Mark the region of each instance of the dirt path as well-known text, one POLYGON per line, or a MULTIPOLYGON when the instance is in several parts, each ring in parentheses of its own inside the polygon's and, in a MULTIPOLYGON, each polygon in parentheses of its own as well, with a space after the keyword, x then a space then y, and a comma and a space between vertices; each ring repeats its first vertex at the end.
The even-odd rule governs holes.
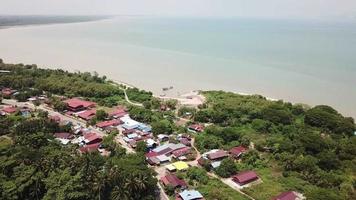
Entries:
POLYGON ((125 97, 125 99, 128 103, 132 105, 137 106, 143 107, 143 104, 139 103, 135 103, 131 101, 130 100, 126 92, 126 89, 123 89, 125 97))

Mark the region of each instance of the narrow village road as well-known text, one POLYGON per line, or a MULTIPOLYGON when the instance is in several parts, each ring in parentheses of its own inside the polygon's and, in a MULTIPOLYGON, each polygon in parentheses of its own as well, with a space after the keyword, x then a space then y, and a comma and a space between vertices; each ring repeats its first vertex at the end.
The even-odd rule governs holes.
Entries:
POLYGON ((201 154, 195 146, 195 138, 193 137, 191 141, 191 147, 195 150, 197 154, 195 160, 187 162, 189 165, 197 167, 200 167, 198 163, 199 158, 200 160, 201 154))

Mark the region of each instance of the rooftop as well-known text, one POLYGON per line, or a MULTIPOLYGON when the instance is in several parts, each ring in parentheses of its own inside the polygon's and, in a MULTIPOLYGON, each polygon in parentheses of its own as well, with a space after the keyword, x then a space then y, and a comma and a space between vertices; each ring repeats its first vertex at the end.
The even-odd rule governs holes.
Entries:
POLYGON ((246 148, 242 146, 237 146, 239 147, 233 147, 229 152, 235 156, 239 156, 243 153, 247 151, 247 150, 246 148))
POLYGON ((67 103, 68 106, 74 108, 82 107, 86 108, 91 107, 96 105, 96 103, 95 102, 87 101, 77 98, 74 98, 66 100, 63 102, 67 103))
POLYGON ((59 133, 55 133, 54 135, 56 138, 65 139, 71 139, 75 136, 72 135, 74 134, 63 132, 59 133))
POLYGON ((178 177, 172 174, 169 174, 165 176, 160 179, 163 183, 165 185, 170 185, 174 187, 183 187, 187 186, 187 185, 184 180, 179 179, 178 177))
POLYGON ((101 128, 105 128, 111 126, 116 126, 120 124, 121 122, 121 121, 117 119, 113 119, 115 120, 104 121, 96 124, 97 127, 101 128))
POLYGON ((10 114, 13 113, 14 113, 18 110, 17 109, 16 107, 9 106, 2 109, 2 111, 3 111, 10 114))
POLYGON ((94 152, 92 151, 97 151, 100 145, 100 143, 96 143, 94 144, 86 145, 82 147, 78 150, 80 150, 80 152, 85 153, 94 152))
POLYGON ((180 161, 176 162, 171 164, 179 171, 184 170, 189 168, 189 166, 186 162, 180 161))
POLYGON ((94 109, 90 110, 86 110, 82 112, 79 113, 78 116, 83 119, 88 120, 89 120, 93 117, 95 116, 96 112, 96 110, 94 109))
POLYGON ((183 200, 195 200, 202 199, 203 197, 201 193, 195 190, 184 190, 183 192, 179 193, 179 195, 182 199, 183 200))
POLYGON ((233 180, 235 180, 240 183, 244 183, 252 181, 258 178, 257 174, 255 173, 257 172, 251 171, 244 171, 246 172, 242 172, 234 176, 233 175, 233 180))
POLYGON ((220 159, 228 156, 227 152, 222 150, 218 150, 220 151, 217 151, 213 153, 208 154, 207 157, 208 159, 213 160, 220 159))
POLYGON ((296 192, 292 191, 286 191, 288 192, 284 192, 277 196, 272 199, 273 200, 299 200, 303 199, 302 195, 296 192))

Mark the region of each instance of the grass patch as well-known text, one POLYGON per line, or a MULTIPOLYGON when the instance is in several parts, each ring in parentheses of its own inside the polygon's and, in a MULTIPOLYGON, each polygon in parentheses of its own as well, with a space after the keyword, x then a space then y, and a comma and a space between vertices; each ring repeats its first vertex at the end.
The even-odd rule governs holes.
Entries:
POLYGON ((197 188, 196 189, 201 192, 205 199, 210 200, 248 200, 248 198, 247 198, 233 189, 223 183, 219 180, 214 178, 210 178, 207 184, 199 184, 197 188))
POLYGON ((246 188, 243 189, 243 191, 253 197, 257 200, 268 200, 286 190, 284 188, 280 181, 283 178, 279 172, 274 171, 269 168, 264 168, 262 169, 256 170, 259 176, 262 180, 263 182, 259 184, 246 188))
POLYGON ((9 138, 5 136, 1 136, 0 139, 0 151, 2 151, 10 147, 13 143, 13 141, 9 138))

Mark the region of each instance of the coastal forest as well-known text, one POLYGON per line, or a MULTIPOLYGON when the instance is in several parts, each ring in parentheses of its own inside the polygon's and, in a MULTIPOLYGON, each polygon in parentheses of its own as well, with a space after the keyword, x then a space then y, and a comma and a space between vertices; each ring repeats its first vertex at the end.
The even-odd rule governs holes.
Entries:
POLYGON ((231 165, 228 158, 216 172, 222 176, 228 177, 237 171, 244 170, 257 170, 262 177, 263 183, 254 187, 244 189, 246 193, 259 199, 267 199, 278 191, 286 191, 291 190, 300 191, 306 195, 307 199, 327 200, 356 199, 356 194, 355 190, 356 184, 355 174, 356 170, 356 147, 355 124, 353 118, 343 116, 330 106, 320 105, 311 108, 307 105, 286 103, 282 101, 270 101, 260 95, 246 96, 220 91, 203 92, 208 101, 195 113, 195 121, 212 124, 201 134, 196 137, 198 149, 202 151, 206 149, 227 149, 239 145, 246 146, 253 149, 242 156, 242 162, 235 165, 231 165))
MULTIPOLYGON (((302 192, 310 200, 347 200, 356 199, 356 126, 353 118, 344 116, 328 105, 309 106, 302 104, 293 104, 282 101, 272 101, 258 95, 242 95, 221 91, 203 91, 206 102, 197 108, 177 107, 176 102, 170 101, 166 103, 170 111, 159 111, 160 101, 153 97, 152 93, 119 85, 96 73, 80 72, 73 73, 62 70, 40 69, 36 65, 4 64, 0 58, 0 70, 4 71, 0 76, 0 86, 16 89, 18 93, 15 98, 19 101, 26 101, 29 97, 41 94, 46 91, 57 111, 65 110, 59 96, 72 97, 80 96, 96 102, 101 106, 112 107, 125 102, 125 94, 123 88, 132 101, 142 103, 143 107, 128 106, 131 118, 151 124, 154 134, 167 134, 184 133, 188 130, 175 124, 176 112, 180 118, 187 112, 191 123, 206 124, 204 132, 195 135, 195 145, 201 153, 213 149, 221 149, 228 150, 240 144, 250 150, 242 156, 241 162, 235 162, 228 158, 214 171, 220 177, 228 177, 242 170, 255 170, 261 177, 262 183, 241 190, 255 199, 266 200, 284 191, 293 190, 302 192)), ((19 116, 7 116, 0 118, 0 199, 140 199, 156 199, 157 183, 153 170, 147 167, 143 153, 126 154, 125 150, 114 142, 106 141, 112 153, 108 158, 95 153, 79 155, 74 147, 64 147, 54 140, 52 133, 65 130, 67 128, 51 122, 44 113, 39 113, 28 119, 19 116)), ((204 170, 193 173, 196 179, 206 176, 206 171, 214 170, 205 165, 204 170)), ((230 199, 223 195, 206 195, 206 199, 230 199)), ((206 191, 217 191, 211 188, 206 191)))

